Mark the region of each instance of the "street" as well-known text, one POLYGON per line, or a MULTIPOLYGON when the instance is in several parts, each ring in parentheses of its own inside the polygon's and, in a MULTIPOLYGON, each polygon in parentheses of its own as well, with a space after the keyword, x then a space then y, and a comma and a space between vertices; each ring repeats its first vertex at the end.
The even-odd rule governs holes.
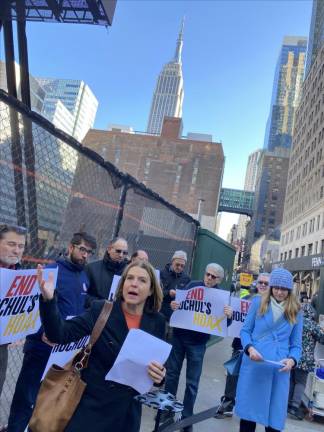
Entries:
MULTIPOLYGON (((223 393, 225 384, 225 371, 222 365, 230 356, 231 352, 231 343, 229 339, 225 339, 207 349, 205 357, 203 372, 200 383, 198 395, 195 407, 195 413, 216 406, 223 393)), ((194 432, 224 432, 234 432, 238 431, 238 419, 237 417, 222 419, 209 419, 194 426, 194 432)), ((314 422, 293 420, 289 418, 287 419, 286 426, 283 432, 301 432, 324 431, 324 417, 318 418, 314 422)), ((157 411, 144 407, 142 419, 141 432, 152 432, 154 425, 154 416, 157 411)), ((183 369, 180 382, 180 392, 178 396, 181 400, 183 395, 184 387, 184 369, 183 369)), ((263 427, 258 426, 257 432, 265 431, 263 427)))

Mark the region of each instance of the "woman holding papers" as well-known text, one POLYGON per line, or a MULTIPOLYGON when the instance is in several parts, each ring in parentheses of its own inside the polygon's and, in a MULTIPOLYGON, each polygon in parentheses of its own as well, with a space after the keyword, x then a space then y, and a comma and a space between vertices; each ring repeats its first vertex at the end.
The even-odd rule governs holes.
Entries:
POLYGON ((290 370, 297 364, 301 355, 302 315, 298 301, 293 291, 293 278, 290 272, 282 268, 277 268, 270 274, 270 290, 262 297, 255 297, 252 302, 241 333, 241 340, 245 354, 243 358, 238 382, 235 413, 241 418, 240 427, 240 432, 255 432, 257 422, 264 425, 267 432, 278 432, 283 430, 287 412, 290 370))
MULTIPOLYGON (((113 365, 127 335, 130 328, 139 328, 159 338, 163 339, 165 326, 163 315, 159 315, 162 299, 162 292, 151 264, 144 262, 136 262, 130 264, 125 270, 121 278, 116 294, 116 300, 108 320, 98 340, 93 347, 88 366, 82 373, 82 379, 88 384, 76 410, 66 428, 65 432, 80 432, 85 431, 106 432, 110 431, 119 432, 136 432, 140 431, 141 407, 133 398, 138 393, 131 387, 110 381, 104 380, 106 375, 113 365)), ((42 267, 38 267, 38 277, 41 289, 40 312, 46 335, 50 341, 57 343, 65 343, 76 341, 85 336, 90 334, 104 304, 103 300, 95 301, 87 312, 68 321, 63 321, 58 312, 53 280, 43 281, 42 267)), ((165 368, 153 359, 146 369, 153 383, 160 384, 165 375, 165 368)))

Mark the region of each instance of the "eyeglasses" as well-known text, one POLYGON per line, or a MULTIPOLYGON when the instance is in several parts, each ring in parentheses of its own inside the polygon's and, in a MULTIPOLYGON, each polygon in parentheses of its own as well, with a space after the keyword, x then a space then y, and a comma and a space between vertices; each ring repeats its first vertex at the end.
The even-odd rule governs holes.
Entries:
POLYGON ((211 277, 214 281, 216 278, 220 278, 220 276, 218 275, 214 275, 208 272, 205 273, 207 277, 211 277))
POLYGON ((86 253, 88 255, 93 255, 94 251, 93 253, 93 250, 85 248, 86 247, 76 245, 72 245, 76 248, 82 253, 86 253))
POLYGON ((3 234, 10 232, 14 232, 19 235, 26 235, 28 229, 22 226, 10 224, 0 224, 0 233, 3 234))
POLYGON ((125 256, 129 255, 128 254, 128 251, 127 250, 115 249, 114 249, 116 253, 120 255, 121 254, 125 256))
POLYGON ((266 286, 270 285, 269 284, 269 282, 265 281, 258 281, 258 284, 266 286))
POLYGON ((174 266, 177 267, 184 268, 185 266, 185 264, 179 263, 174 263, 174 266))

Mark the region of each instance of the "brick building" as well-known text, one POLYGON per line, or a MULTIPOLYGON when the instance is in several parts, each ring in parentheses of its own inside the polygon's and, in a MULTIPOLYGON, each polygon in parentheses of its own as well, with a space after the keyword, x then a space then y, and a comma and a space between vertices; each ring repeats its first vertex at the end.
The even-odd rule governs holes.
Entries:
POLYGON ((128 173, 162 196, 168 201, 190 214, 197 215, 199 199, 203 199, 202 212, 202 225, 214 230, 216 221, 217 211, 224 167, 224 156, 221 144, 213 142, 208 135, 197 135, 201 140, 189 138, 181 137, 182 123, 181 118, 165 117, 162 129, 161 135, 150 135, 143 133, 124 132, 116 127, 109 131, 92 129, 88 132, 82 144, 97 152, 106 160, 111 162, 120 170, 128 173))

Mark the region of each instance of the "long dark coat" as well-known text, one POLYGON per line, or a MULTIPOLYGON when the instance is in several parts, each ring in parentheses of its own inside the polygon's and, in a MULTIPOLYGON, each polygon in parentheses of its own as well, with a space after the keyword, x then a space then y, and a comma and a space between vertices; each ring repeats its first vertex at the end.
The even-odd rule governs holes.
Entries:
MULTIPOLYGON (((112 366, 127 335, 128 330, 120 302, 115 302, 110 317, 102 333, 93 348, 87 369, 82 374, 82 379, 88 384, 79 405, 68 425, 64 432, 111 432, 136 432, 140 431, 141 411, 141 405, 132 398, 139 393, 127 386, 109 381, 105 381, 105 376, 112 366)), ((103 306, 104 301, 95 301, 87 312, 68 321, 63 321, 59 314, 55 298, 51 301, 45 302, 40 299, 40 312, 46 335, 54 343, 65 343, 76 341, 86 335, 90 334, 103 306)), ((162 314, 144 312, 139 328, 162 339, 164 335, 165 323, 162 314)))
POLYGON ((173 271, 171 263, 168 263, 165 267, 160 273, 160 279, 163 291, 163 300, 161 309, 161 313, 165 316, 166 320, 169 321, 172 313, 173 312, 170 305, 171 301, 175 299, 169 295, 169 291, 173 289, 184 289, 191 279, 190 279, 189 275, 184 272, 177 273, 173 271))
POLYGON ((114 275, 121 275, 123 271, 127 265, 127 261, 118 262, 112 261, 109 255, 106 250, 106 252, 103 259, 98 261, 93 262, 87 265, 85 269, 89 279, 89 286, 87 299, 86 303, 86 307, 90 307, 92 302, 97 299, 108 299, 114 275))

